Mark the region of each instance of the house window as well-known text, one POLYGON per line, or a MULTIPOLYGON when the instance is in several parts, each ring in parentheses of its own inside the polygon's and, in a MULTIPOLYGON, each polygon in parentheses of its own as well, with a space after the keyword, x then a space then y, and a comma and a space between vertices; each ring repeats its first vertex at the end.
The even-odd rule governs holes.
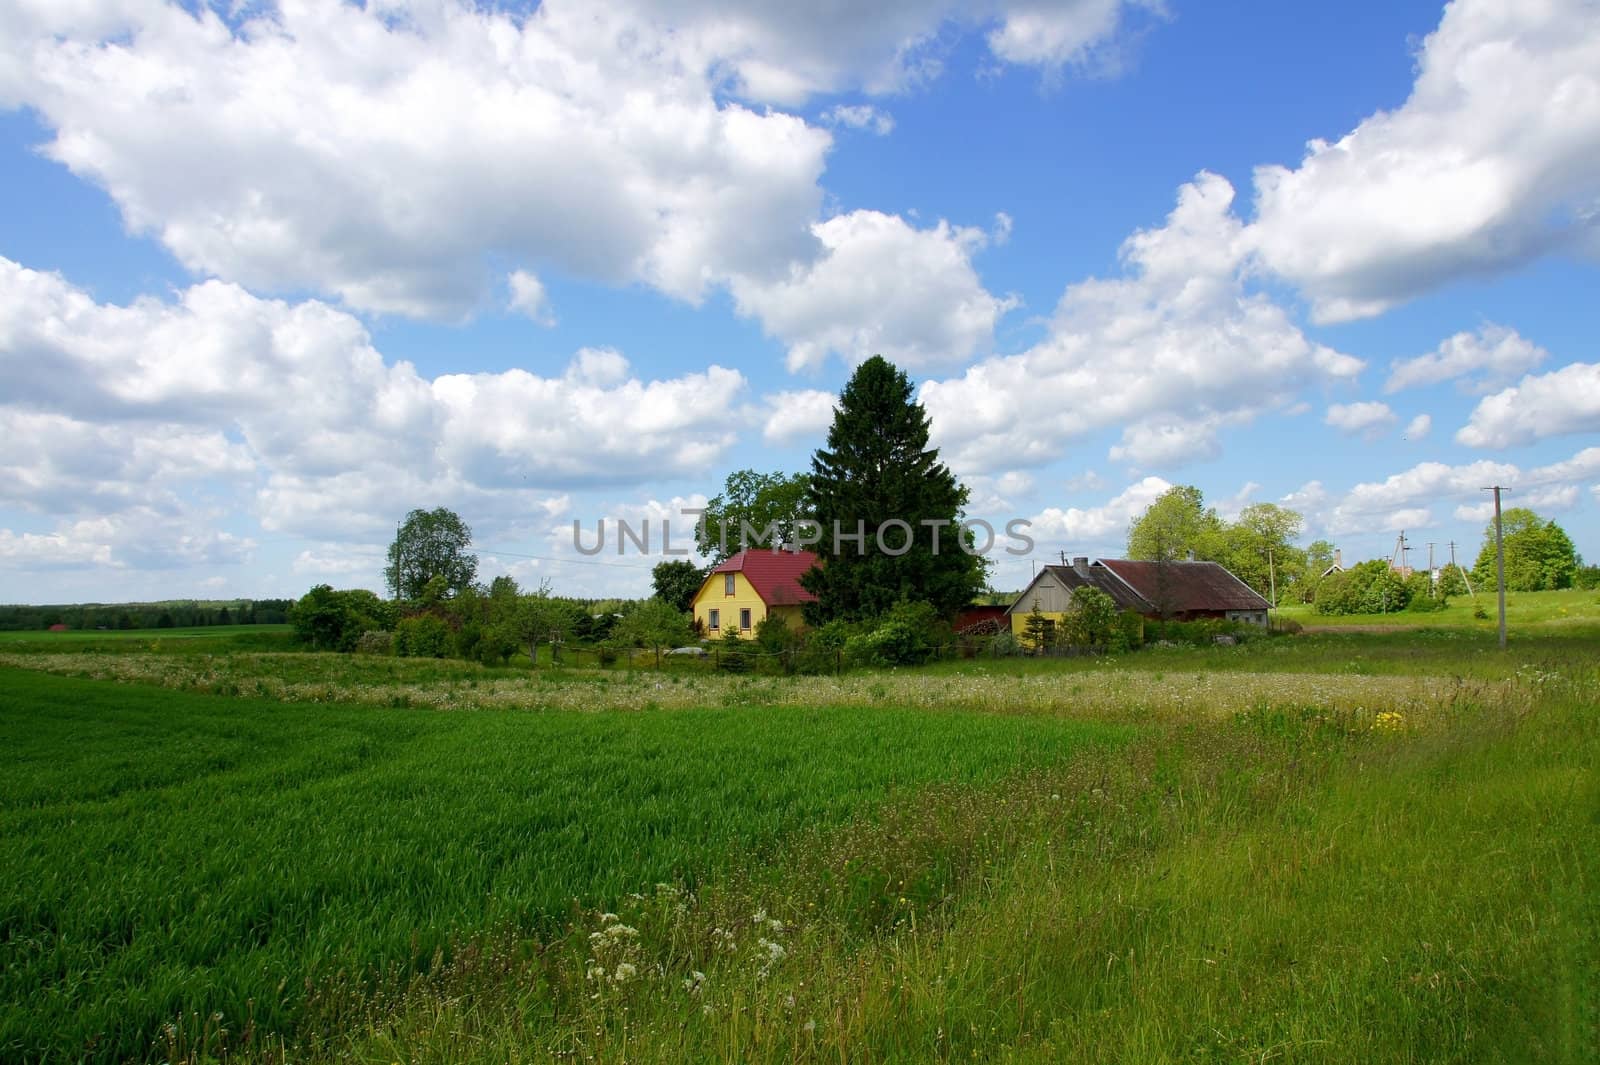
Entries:
POLYGON ((713 631, 719 630, 720 626, 720 609, 709 609, 708 625, 709 629, 713 631))
POLYGON ((739 622, 741 631, 748 631, 751 627, 751 610, 747 608, 742 608, 739 613, 739 622))
POLYGON ((735 594, 735 574, 731 573, 724 574, 724 595, 731 596, 735 594))

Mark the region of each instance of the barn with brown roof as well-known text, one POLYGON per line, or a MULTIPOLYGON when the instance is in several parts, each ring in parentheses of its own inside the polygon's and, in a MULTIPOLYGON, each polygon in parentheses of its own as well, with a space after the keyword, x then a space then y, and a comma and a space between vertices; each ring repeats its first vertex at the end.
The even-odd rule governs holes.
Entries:
POLYGON ((1121 610, 1131 610, 1147 618, 1182 620, 1216 619, 1267 626, 1270 603, 1217 562, 1182 560, 1163 562, 1102 559, 1093 562, 1080 555, 1069 565, 1050 565, 1042 568, 1009 609, 1013 632, 1024 632, 1027 616, 1037 609, 1047 620, 1059 625, 1072 608, 1071 595, 1078 587, 1093 587, 1107 594, 1121 610))

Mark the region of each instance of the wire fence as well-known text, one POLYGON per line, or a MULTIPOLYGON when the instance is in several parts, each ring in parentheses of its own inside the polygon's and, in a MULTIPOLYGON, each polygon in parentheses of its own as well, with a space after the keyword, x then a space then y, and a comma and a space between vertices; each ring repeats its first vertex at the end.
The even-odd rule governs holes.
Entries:
MULTIPOLYGON (((540 655, 538 668, 585 669, 628 672, 649 671, 690 674, 711 673, 746 673, 762 675, 840 674, 852 668, 886 663, 857 660, 842 648, 801 647, 772 650, 754 642, 738 648, 719 645, 656 649, 564 644, 540 649, 554 653, 540 655)), ((1009 643, 991 638, 959 638, 933 646, 917 658, 925 662, 1023 657, 1075 657, 1105 653, 1105 647, 1058 645, 1033 648, 1014 640, 1009 643)))

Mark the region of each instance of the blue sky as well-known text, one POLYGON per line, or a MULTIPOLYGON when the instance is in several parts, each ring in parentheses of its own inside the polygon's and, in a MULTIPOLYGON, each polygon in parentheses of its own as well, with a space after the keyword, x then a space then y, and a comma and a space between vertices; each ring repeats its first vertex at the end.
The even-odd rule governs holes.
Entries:
MULTIPOLYGON (((1031 519, 1039 554, 1118 555, 1130 520, 1169 484, 1196 484, 1225 515, 1250 502, 1285 502, 1350 559, 1388 557, 1402 528, 1417 551, 1477 553, 1490 482, 1565 526, 1588 558, 1600 548, 1600 13, 1591 2, 1353 4, 1314 10, 1099 0, 748 6, 736 17, 702 0, 564 0, 539 7, 435 0, 178 5, 158 0, 0 1, 0 601, 297 595, 316 582, 380 588, 383 549, 408 508, 450 505, 473 525, 484 568, 579 595, 644 594, 652 558, 577 555, 572 521, 680 517, 739 467, 803 470, 853 365, 880 351, 913 374, 945 457, 972 489, 974 516, 1031 519)), ((1020 587, 1031 562, 1005 559, 993 581, 1020 587)))

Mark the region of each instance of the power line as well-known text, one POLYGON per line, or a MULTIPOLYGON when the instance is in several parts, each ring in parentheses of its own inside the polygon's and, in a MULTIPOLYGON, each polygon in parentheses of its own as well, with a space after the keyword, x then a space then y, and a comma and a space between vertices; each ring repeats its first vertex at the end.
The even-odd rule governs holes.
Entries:
POLYGON ((493 555, 502 555, 519 558, 543 561, 561 564, 574 564, 638 570, 648 568, 648 564, 638 563, 605 561, 593 559, 566 558, 516 552, 492 547, 481 548, 483 553, 493 555))

